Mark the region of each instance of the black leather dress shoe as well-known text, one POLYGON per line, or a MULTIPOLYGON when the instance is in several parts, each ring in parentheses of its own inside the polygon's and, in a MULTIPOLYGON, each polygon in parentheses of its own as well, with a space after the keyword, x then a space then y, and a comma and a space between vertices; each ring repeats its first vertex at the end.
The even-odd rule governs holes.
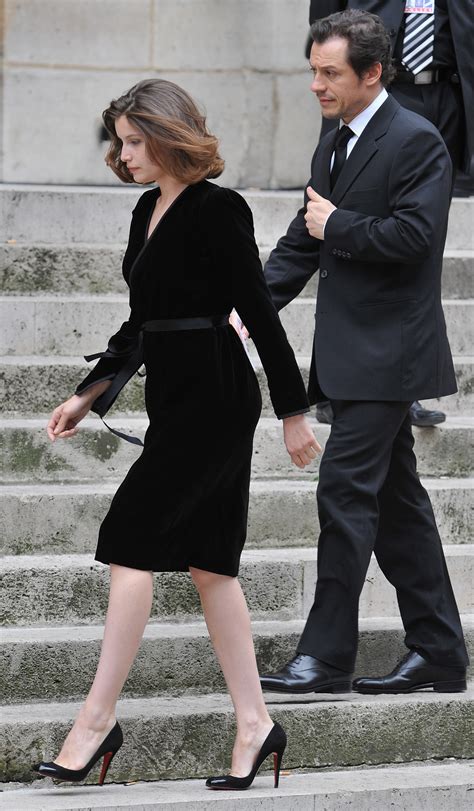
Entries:
POLYGON ((466 690, 466 669, 462 667, 457 668, 447 667, 431 664, 416 651, 412 649, 402 660, 390 674, 384 677, 370 677, 358 678, 353 683, 354 691, 366 694, 377 694, 388 693, 392 694, 405 693, 430 688, 437 692, 461 692, 466 690))
POLYGON ((294 693, 308 693, 312 692, 319 693, 347 693, 351 691, 351 674, 331 666, 311 656, 304 654, 298 654, 279 671, 273 674, 265 674, 260 677, 260 682, 263 690, 275 692, 294 693))
POLYGON ((333 419, 333 411, 331 405, 329 401, 323 401, 316 404, 316 418, 319 423, 328 424, 332 425, 333 419))
POLYGON ((446 420, 446 416, 444 412, 433 410, 428 410, 421 405, 419 401, 414 401, 410 408, 410 418, 413 425, 420 427, 433 426, 442 423, 446 420))

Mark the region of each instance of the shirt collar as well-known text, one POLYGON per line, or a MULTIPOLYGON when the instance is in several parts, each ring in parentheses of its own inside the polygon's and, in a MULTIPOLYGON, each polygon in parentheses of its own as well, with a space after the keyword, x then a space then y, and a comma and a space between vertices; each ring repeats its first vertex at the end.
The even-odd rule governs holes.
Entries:
MULTIPOLYGON (((355 136, 359 137, 373 116, 389 96, 385 88, 382 88, 381 92, 377 95, 373 101, 347 125, 353 131, 355 136)), ((340 124, 340 128, 344 123, 341 119, 340 124)))

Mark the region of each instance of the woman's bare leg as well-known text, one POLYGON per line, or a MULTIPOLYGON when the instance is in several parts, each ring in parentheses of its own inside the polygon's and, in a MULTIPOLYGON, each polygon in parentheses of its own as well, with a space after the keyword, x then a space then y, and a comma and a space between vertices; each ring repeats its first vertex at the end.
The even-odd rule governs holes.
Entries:
POLYGON ((237 725, 237 735, 233 750, 231 772, 233 776, 242 777, 248 775, 254 764, 256 755, 273 725, 265 704, 260 684, 256 661, 248 609, 239 581, 235 578, 211 573, 200 569, 190 568, 191 575, 199 592, 209 634, 225 678, 235 710, 237 725))
POLYGON ((115 710, 117 701, 139 647, 151 610, 153 591, 153 574, 149 572, 111 564, 110 594, 100 658, 93 684, 73 726, 69 733, 55 762, 66 768, 79 769, 86 764, 115 723, 115 710))

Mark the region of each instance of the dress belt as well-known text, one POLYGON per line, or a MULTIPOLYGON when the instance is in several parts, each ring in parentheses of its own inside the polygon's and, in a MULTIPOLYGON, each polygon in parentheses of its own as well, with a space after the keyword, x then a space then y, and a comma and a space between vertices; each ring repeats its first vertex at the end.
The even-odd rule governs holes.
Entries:
POLYGON ((229 314, 208 316, 186 318, 170 319, 163 319, 147 321, 142 325, 142 330, 146 332, 181 331, 204 329, 215 327, 221 327, 229 324, 229 314))
POLYGON ((143 333, 148 332, 166 332, 196 330, 215 328, 229 325, 229 314, 185 318, 152 320, 144 322, 140 330, 128 351, 118 353, 109 348, 105 352, 84 356, 87 362, 100 358, 116 358, 121 356, 126 358, 123 366, 113 378, 111 384, 107 390, 95 400, 91 410, 99 415, 109 431, 121 438, 133 444, 143 446, 143 442, 137 437, 127 435, 109 426, 103 418, 115 401, 121 390, 142 365, 144 360, 143 345, 143 333))

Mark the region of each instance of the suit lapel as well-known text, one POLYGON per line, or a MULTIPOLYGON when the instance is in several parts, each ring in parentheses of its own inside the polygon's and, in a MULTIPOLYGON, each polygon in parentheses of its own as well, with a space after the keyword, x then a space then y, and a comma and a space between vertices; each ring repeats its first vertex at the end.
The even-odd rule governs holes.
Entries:
POLYGON ((346 160, 330 196, 331 202, 337 206, 347 191, 354 182, 360 173, 378 150, 378 146, 374 140, 368 138, 365 130, 358 139, 350 155, 346 160))
POLYGON ((364 168, 378 151, 377 141, 385 134, 399 106, 390 95, 370 120, 357 141, 351 153, 347 159, 340 173, 329 199, 337 206, 357 177, 364 168))

